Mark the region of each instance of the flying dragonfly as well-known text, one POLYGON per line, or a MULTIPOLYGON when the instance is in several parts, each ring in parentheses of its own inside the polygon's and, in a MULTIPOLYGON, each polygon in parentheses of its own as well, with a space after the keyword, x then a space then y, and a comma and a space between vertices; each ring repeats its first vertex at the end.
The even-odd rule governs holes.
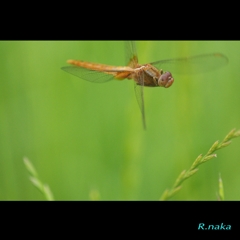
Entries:
POLYGON ((222 67, 228 63, 228 58, 220 53, 203 54, 189 57, 161 60, 155 62, 143 64, 139 64, 136 47, 134 41, 126 41, 126 50, 127 66, 114 66, 96 63, 88 62, 77 60, 69 60, 66 62, 72 65, 63 67, 61 69, 82 79, 96 83, 102 83, 114 80, 122 80, 126 79, 134 81, 134 86, 136 98, 141 111, 143 126, 146 130, 146 125, 144 101, 144 87, 161 87, 168 88, 173 84, 174 80, 171 72, 187 74, 198 73, 202 73, 222 67), (167 71, 163 71, 163 67, 167 71))

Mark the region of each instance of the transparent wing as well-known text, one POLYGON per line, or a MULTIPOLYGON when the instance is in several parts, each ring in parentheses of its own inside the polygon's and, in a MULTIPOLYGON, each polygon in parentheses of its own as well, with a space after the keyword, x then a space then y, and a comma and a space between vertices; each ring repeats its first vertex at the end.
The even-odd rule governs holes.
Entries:
MULTIPOLYGON (((144 129, 146 129, 145 111, 144 102, 144 83, 143 74, 140 73, 142 72, 139 72, 137 77, 139 78, 138 82, 140 83, 138 85, 134 80, 134 86, 135 94, 142 116, 142 120, 144 129)), ((136 46, 134 41, 127 41, 125 42, 126 52, 126 64, 131 67, 133 68, 137 67, 138 63, 138 58, 137 53, 136 46)))
POLYGON ((143 74, 140 73, 139 76, 140 85, 139 85, 135 82, 134 81, 134 86, 135 94, 138 104, 139 105, 142 116, 142 120, 144 129, 146 130, 146 123, 145 114, 144 97, 144 83, 143 74))
POLYGON ((181 58, 162 60, 155 62, 149 64, 151 64, 156 67, 165 71, 169 71, 173 73, 188 74, 202 73, 217 69, 227 65, 228 61, 227 57, 220 53, 214 53, 210 54, 206 54, 193 56, 191 57, 181 58))
POLYGON ((127 41, 125 42, 126 56, 126 65, 132 67, 132 68, 136 67, 136 66, 138 62, 138 58, 137 53, 136 46, 134 41, 127 41))
POLYGON ((85 80, 96 83, 102 83, 113 80, 115 75, 113 74, 115 73, 110 74, 93 70, 87 69, 81 67, 75 66, 65 66, 67 67, 62 67, 61 69, 84 80, 85 80))

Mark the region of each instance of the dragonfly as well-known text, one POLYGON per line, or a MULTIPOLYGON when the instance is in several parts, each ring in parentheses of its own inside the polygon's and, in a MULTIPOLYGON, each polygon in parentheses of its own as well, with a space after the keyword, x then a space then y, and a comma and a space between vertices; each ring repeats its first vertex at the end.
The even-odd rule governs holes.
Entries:
POLYGON ((207 72, 222 67, 228 63, 228 58, 224 55, 220 53, 214 53, 198 55, 189 57, 170 59, 156 61, 151 63, 139 64, 135 41, 126 41, 125 45, 126 51, 126 66, 114 66, 103 64, 82 61, 80 60, 69 60, 66 62, 72 65, 60 68, 63 70, 82 79, 95 83, 102 83, 114 80, 125 80, 123 79, 133 80, 135 93, 136 97, 142 116, 143 128, 146 129, 146 124, 144 100, 144 87, 160 87, 169 88, 174 83, 174 79, 171 73, 194 74, 207 72))

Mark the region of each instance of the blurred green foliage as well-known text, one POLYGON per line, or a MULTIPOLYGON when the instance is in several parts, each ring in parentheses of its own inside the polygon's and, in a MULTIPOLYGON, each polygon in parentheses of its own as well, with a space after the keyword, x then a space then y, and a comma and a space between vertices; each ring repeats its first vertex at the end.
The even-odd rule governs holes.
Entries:
MULTIPOLYGON (((171 186, 181 171, 188 168, 200 153, 206 152, 215 141, 224 137, 231 129, 240 127, 240 74, 239 70, 240 60, 240 41, 143 41, 137 42, 139 62, 144 63, 165 59, 215 52, 221 52, 229 58, 228 65, 218 70, 196 75, 174 75, 175 81, 171 88, 145 88, 145 99, 147 131, 142 128, 141 115, 134 94, 132 81, 114 81, 102 84, 95 84, 79 79, 59 69, 66 64, 67 59, 76 59, 114 65, 125 65, 124 43, 118 41, 3 41, 0 44, 0 166, 0 200, 26 200, 45 199, 29 182, 27 171, 23 163, 23 157, 27 156, 34 165, 43 181, 48 184, 57 200, 89 200, 94 191, 101 200, 158 200, 165 189, 171 186)), ((240 147, 240 139, 235 139, 232 145, 218 152, 218 157, 203 165, 198 173, 184 184, 181 190, 173 199, 177 200, 216 200, 219 171, 224 181, 224 194, 226 200, 240 200, 240 147)))

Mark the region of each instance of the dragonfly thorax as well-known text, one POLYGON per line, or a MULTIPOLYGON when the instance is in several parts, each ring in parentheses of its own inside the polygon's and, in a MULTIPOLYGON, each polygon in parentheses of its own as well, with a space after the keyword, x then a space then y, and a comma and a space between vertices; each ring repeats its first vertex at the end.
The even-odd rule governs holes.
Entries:
POLYGON ((135 69, 136 70, 134 80, 136 81, 138 85, 142 85, 150 87, 163 87, 167 88, 169 87, 173 84, 174 80, 171 73, 169 72, 167 72, 163 73, 163 71, 156 68, 150 64, 147 64, 135 69))

